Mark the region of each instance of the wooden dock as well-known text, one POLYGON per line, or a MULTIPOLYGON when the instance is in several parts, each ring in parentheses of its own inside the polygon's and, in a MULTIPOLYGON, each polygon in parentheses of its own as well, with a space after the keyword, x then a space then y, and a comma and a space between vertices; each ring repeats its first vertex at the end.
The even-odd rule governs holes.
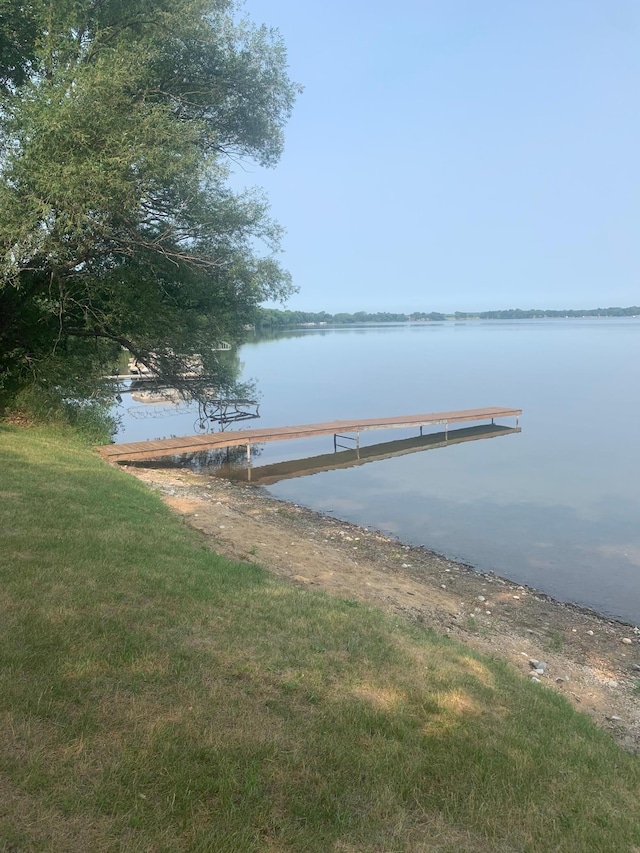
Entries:
POLYGON ((522 409, 495 407, 487 408, 356 420, 346 420, 302 425, 248 429, 185 437, 178 437, 140 442, 107 445, 99 448, 101 455, 110 462, 125 463, 151 460, 162 457, 186 454, 235 446, 246 446, 249 463, 251 445, 333 434, 334 440, 334 451, 339 446, 338 439, 350 439, 357 448, 361 431, 418 428, 421 436, 423 426, 444 425, 445 439, 450 425, 462 423, 489 421, 493 424, 496 419, 515 417, 517 426, 522 409))

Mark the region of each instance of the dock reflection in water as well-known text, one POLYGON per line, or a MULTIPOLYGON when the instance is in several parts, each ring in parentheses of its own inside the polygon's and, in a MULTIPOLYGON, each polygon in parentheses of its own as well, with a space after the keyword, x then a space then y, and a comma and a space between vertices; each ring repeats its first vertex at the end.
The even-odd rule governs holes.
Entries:
POLYGON ((496 425, 482 425, 452 430, 404 439, 391 441, 309 457, 252 467, 233 461, 219 463, 220 456, 206 460, 206 454, 201 454, 197 466, 212 476, 266 486, 288 479, 313 475, 317 473, 360 466, 371 462, 472 441, 477 441, 521 432, 521 428, 496 425))

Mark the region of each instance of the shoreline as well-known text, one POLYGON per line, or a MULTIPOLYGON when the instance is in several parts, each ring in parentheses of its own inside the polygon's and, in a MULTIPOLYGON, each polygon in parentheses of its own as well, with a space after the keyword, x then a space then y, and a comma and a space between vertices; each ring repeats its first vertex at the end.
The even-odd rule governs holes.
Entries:
POLYGON ((186 469, 120 467, 160 493, 163 500, 204 536, 211 549, 242 561, 253 562, 292 582, 330 594, 373 604, 405 619, 446 634, 486 654, 506 660, 524 675, 538 680, 544 688, 562 692, 575 708, 588 713, 598 725, 608 730, 625 749, 640 753, 640 635, 632 625, 576 604, 561 602, 542 592, 429 551, 424 545, 412 546, 374 530, 278 499, 258 487, 214 478, 186 469), (531 661, 545 664, 536 669, 531 661))

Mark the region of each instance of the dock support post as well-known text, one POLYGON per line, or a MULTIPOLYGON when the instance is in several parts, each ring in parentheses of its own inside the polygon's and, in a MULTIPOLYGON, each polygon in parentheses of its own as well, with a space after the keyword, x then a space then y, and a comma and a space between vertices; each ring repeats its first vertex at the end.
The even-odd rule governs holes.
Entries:
POLYGON ((448 421, 445 421, 445 441, 448 441, 448 421))
POLYGON ((334 453, 337 452, 337 436, 334 432, 333 438, 334 448, 334 453))
POLYGON ((421 424, 419 429, 420 431, 420 435, 422 438, 423 434, 423 427, 421 424))
POLYGON ((251 463, 251 448, 250 444, 247 444, 246 447, 247 464, 250 469, 251 463))
POLYGON ((519 417, 520 416, 516 415, 516 427, 520 426, 519 425, 519 417))

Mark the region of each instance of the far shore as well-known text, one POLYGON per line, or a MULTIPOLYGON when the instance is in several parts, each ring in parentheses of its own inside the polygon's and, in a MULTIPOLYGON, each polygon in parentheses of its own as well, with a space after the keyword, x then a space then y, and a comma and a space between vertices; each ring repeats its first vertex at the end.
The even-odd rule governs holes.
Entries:
POLYGON ((640 636, 634 627, 578 606, 559 602, 536 590, 453 561, 422 548, 406 545, 377 531, 338 520, 277 499, 258 488, 209 477, 184 469, 128 468, 124 469, 161 493, 163 499, 193 527, 202 533, 213 550, 240 560, 258 563, 272 572, 311 589, 379 606, 404 618, 454 637, 481 651, 508 661, 526 676, 538 679, 542 688, 562 692, 576 708, 590 714, 599 725, 609 730, 625 748, 640 753, 640 636), (534 661, 544 665, 535 673, 534 661))

